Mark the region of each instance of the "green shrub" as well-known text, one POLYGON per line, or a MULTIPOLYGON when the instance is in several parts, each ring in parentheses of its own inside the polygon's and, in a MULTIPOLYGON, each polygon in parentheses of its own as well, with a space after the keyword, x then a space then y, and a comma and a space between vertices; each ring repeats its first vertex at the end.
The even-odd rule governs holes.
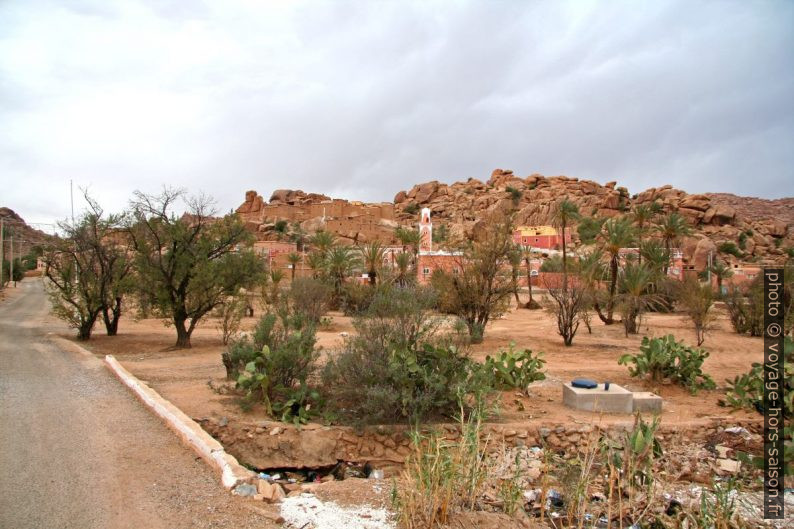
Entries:
POLYGON ((722 242, 718 247, 718 251, 725 254, 729 254, 734 256, 738 258, 741 258, 743 254, 739 248, 737 247, 735 243, 731 242, 722 242))
MULTIPOLYGON (((760 413, 764 411, 764 366, 759 363, 753 363, 750 371, 727 381, 728 387, 725 400, 720 403, 735 408, 754 409, 760 413)), ((789 336, 784 339, 784 364, 783 389, 781 393, 783 400, 783 414, 790 420, 784 422, 784 460, 788 463, 784 472, 788 475, 794 475, 794 424, 790 419, 794 415, 794 342, 789 336)), ((763 458, 753 458, 752 463, 756 465, 763 465, 763 458)), ((745 453, 743 459, 748 460, 751 459, 745 453)))
POLYGON ((413 202, 411 202, 404 207, 404 212, 411 215, 414 215, 419 212, 420 208, 420 207, 417 203, 413 202))
POLYGON ((674 383, 684 386, 693 394, 702 389, 713 389, 715 385, 711 377, 702 371, 702 364, 709 355, 706 350, 689 347, 680 342, 676 342, 673 334, 660 338, 649 339, 646 335, 643 339, 640 348, 640 354, 636 355, 628 354, 621 356, 618 362, 621 365, 629 365, 629 372, 632 377, 644 377, 649 374, 652 381, 659 382, 668 379, 674 383))
POLYGON ((319 279, 311 278, 296 278, 291 284, 288 293, 288 297, 293 311, 304 316, 313 324, 318 324, 329 309, 333 295, 333 287, 326 282, 319 279))
POLYGON ((293 389, 306 383, 316 368, 318 353, 314 348, 316 342, 315 329, 304 316, 290 312, 283 304, 278 314, 270 313, 264 315, 258 323, 251 338, 245 337, 233 343, 223 358, 229 375, 236 376, 238 387, 244 391, 247 402, 261 402, 271 414, 274 404, 284 403, 288 399, 293 389))
POLYGON ((344 284, 341 294, 341 306, 339 307, 346 316, 356 316, 366 312, 376 292, 370 285, 366 285, 355 282, 344 284))
POLYGON ((517 351, 513 350, 514 344, 511 343, 509 350, 500 352, 496 357, 487 356, 483 365, 483 369, 487 377, 491 380, 491 384, 494 389, 504 390, 519 389, 526 391, 528 385, 535 381, 545 379, 545 374, 541 371, 545 363, 542 352, 534 356, 532 351, 528 349, 517 351))
POLYGON ((749 333, 752 336, 760 336, 763 331, 763 292, 759 281, 755 281, 745 294, 737 290, 731 291, 724 299, 731 324, 735 332, 741 334, 749 333))
POLYGON ((458 410, 458 400, 482 392, 487 385, 483 380, 479 370, 463 351, 450 344, 452 337, 440 332, 440 319, 430 314, 435 302, 433 291, 423 288, 398 288, 391 285, 377 288, 372 301, 364 313, 354 319, 355 335, 348 339, 339 354, 329 359, 322 374, 329 407, 344 421, 359 423, 400 422, 415 422, 434 417, 448 417, 458 410))
MULTIPOLYGON (((549 273, 561 273, 563 270, 562 257, 555 255, 543 260, 540 268, 540 272, 549 273)), ((569 260, 569 267, 571 264, 569 260)))
POLYGON ((514 203, 518 203, 520 200, 522 195, 521 191, 511 186, 507 186, 505 190, 510 195, 511 199, 514 203))

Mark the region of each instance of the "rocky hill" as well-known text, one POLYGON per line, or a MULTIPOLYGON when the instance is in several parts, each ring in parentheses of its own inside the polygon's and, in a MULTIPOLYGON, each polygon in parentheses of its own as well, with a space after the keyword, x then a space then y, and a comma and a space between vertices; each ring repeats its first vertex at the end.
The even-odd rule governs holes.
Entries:
POLYGON ((394 226, 416 224, 420 208, 430 207, 435 224, 445 224, 451 233, 465 237, 473 236, 486 225, 491 214, 515 209, 517 224, 550 224, 554 203, 565 197, 577 203, 582 214, 613 217, 629 211, 633 205, 658 201, 666 212, 677 211, 688 219, 695 233, 681 244, 686 260, 700 270, 705 265, 708 253, 718 254, 722 243, 735 243, 739 255, 722 254, 727 261, 782 262, 786 257, 786 249, 794 247, 794 199, 767 200, 723 194, 690 194, 668 185, 633 194, 613 181, 603 185, 592 181, 562 176, 547 177, 537 174, 521 178, 510 170, 495 169, 486 181, 471 178, 466 181, 449 184, 434 181, 416 185, 395 195, 393 203, 365 204, 288 190, 275 191, 267 203, 255 191, 249 191, 238 212, 260 236, 272 237, 274 224, 281 219, 298 222, 310 232, 323 226, 350 241, 359 242, 378 238, 389 243, 394 226))
POLYGON ((49 236, 45 233, 31 227, 12 209, 5 207, 0 207, 0 217, 4 222, 4 247, 6 259, 8 258, 8 253, 10 249, 9 239, 13 236, 14 242, 14 256, 21 256, 27 254, 33 246, 43 243, 49 236))

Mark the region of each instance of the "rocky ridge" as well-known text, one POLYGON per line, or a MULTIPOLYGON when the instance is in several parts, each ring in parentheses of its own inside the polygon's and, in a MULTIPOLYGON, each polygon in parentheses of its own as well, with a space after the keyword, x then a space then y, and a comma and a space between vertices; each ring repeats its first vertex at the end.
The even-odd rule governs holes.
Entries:
POLYGON ((299 220, 304 228, 311 232, 324 226, 350 242, 362 242, 376 238, 389 243, 394 225, 415 225, 420 208, 429 207, 432 211, 434 223, 447 225, 449 232, 460 237, 475 237, 493 214, 515 209, 517 224, 550 224, 555 203, 564 197, 578 204, 581 214, 611 218, 629 211, 633 205, 660 202, 665 212, 677 212, 686 217, 694 229, 694 236, 684 239, 682 246, 685 259, 699 270, 704 267, 709 253, 717 254, 722 243, 730 242, 737 246, 740 255, 722 254, 727 261, 782 262, 787 258, 786 249, 794 247, 794 198, 771 201, 725 194, 690 194, 669 185, 649 189, 633 195, 625 188, 612 181, 602 185, 593 181, 563 176, 548 177, 538 174, 520 178, 510 170, 495 169, 485 182, 474 178, 451 184, 434 181, 418 184, 395 195, 393 204, 370 204, 341 200, 298 190, 276 190, 267 203, 254 191, 246 192, 246 201, 236 210, 255 232, 271 237, 273 224, 279 219, 299 220), (336 205, 337 217, 330 215, 324 224, 318 216, 318 204, 336 205))
POLYGON ((0 216, 4 221, 5 227, 4 231, 5 251, 9 251, 9 245, 8 240, 13 232, 14 244, 14 252, 15 256, 21 256, 27 254, 33 246, 43 243, 50 236, 45 233, 30 226, 12 209, 5 207, 0 207, 0 216))

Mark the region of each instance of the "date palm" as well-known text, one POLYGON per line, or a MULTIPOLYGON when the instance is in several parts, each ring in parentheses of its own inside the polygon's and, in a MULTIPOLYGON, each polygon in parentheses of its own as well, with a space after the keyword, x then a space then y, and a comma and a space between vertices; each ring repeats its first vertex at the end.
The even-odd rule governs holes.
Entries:
POLYGON ((313 251, 306 255, 305 262, 306 266, 312 271, 312 278, 317 279, 325 273, 327 263, 325 258, 322 254, 317 251, 313 251))
POLYGON ((302 258, 300 254, 293 252, 287 255, 287 260, 291 266, 291 281, 294 282, 296 273, 297 265, 301 262, 302 258))
POLYGON ((567 290, 568 276, 566 237, 566 231, 570 225, 576 221, 580 216, 578 206, 573 202, 567 199, 562 199, 555 207, 552 220, 553 225, 557 228, 562 237, 563 288, 564 291, 567 290))
POLYGON ((638 333, 638 321, 641 317, 642 313, 653 307, 658 301, 658 295, 654 293, 652 287, 655 280, 655 272, 645 264, 629 264, 624 267, 620 276, 620 294, 619 298, 625 332, 626 336, 638 333))
MULTIPOLYGON (((691 235, 692 229, 685 218, 675 211, 661 218, 655 229, 658 233, 664 242, 664 246, 668 253, 670 253, 673 245, 679 242, 685 236, 691 235)), ((665 275, 667 274, 669 267, 669 262, 664 268, 665 275)))
POLYGON ((526 273, 529 296, 529 298, 525 306, 528 309, 536 309, 541 306, 535 302, 533 298, 532 277, 531 273, 532 247, 527 245, 521 247, 521 254, 526 267, 526 273))
POLYGON ((613 318, 617 285, 620 254, 621 249, 629 247, 634 243, 636 234, 630 219, 623 217, 609 219, 604 226, 604 230, 601 235, 601 248, 609 257, 610 282, 606 310, 606 315, 599 310, 599 316, 605 324, 610 325, 614 323, 614 318, 613 318))
POLYGON ((725 261, 721 260, 715 259, 707 270, 716 277, 717 285, 718 295, 722 295, 722 285, 724 280, 732 276, 733 272, 729 265, 725 261))
POLYGON ((408 284, 413 261, 413 256, 407 252, 403 252, 396 255, 395 261, 397 268, 397 275, 396 280, 399 286, 404 287, 408 284))
POLYGON ((324 259, 332 249, 337 246, 336 237, 332 233, 321 230, 315 233, 309 240, 309 242, 313 249, 319 253, 324 259))
POLYGON ((418 253, 420 241, 420 231, 409 228, 397 227, 394 233, 396 238, 400 241, 403 246, 403 250, 407 250, 409 246, 415 255, 418 253))
POLYGON ((368 275, 370 285, 374 287, 376 285, 378 272, 382 266, 384 254, 384 248, 379 241, 374 241, 359 247, 359 251, 368 275))
MULTIPOLYGON (((658 202, 654 202, 647 204, 641 204, 634 207, 631 213, 631 218, 636 228, 637 232, 638 246, 642 246, 644 237, 649 230, 651 222, 655 219, 661 209, 661 207, 658 202)), ((639 263, 642 263, 643 256, 641 252, 639 255, 639 263)))
POLYGON ((347 277, 353 274, 353 273, 360 264, 357 254, 349 246, 335 246, 328 251, 327 260, 327 267, 328 273, 333 282, 335 293, 338 300, 341 295, 341 291, 347 277))

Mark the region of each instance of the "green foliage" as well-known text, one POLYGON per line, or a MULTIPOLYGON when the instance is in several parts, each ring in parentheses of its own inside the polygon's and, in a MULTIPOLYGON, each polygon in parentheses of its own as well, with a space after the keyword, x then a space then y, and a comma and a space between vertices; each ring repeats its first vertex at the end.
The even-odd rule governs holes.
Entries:
POLYGON ((763 293, 761 281, 758 277, 751 285, 745 293, 735 289, 730 292, 725 296, 724 300, 729 316, 734 331, 740 334, 748 333, 752 336, 761 336, 763 329, 763 293))
POLYGON ((434 293, 429 289, 379 286, 369 306, 364 313, 354 319, 355 334, 347 340, 342 351, 328 360, 323 375, 324 386, 327 390, 329 406, 346 422, 373 423, 393 421, 416 422, 432 417, 449 417, 457 408, 458 399, 478 392, 480 388, 475 365, 464 352, 451 345, 451 337, 439 332, 440 320, 430 314, 435 302, 434 293))
POLYGON ((325 281, 312 278, 297 278, 291 284, 287 295, 293 311, 304 316, 307 320, 313 324, 318 324, 329 309, 333 294, 333 288, 325 281))
MULTIPOLYGON (((720 403, 735 408, 754 409, 760 413, 764 411, 764 366, 759 363, 753 363, 750 371, 727 381, 728 387, 725 400, 720 403)), ((783 402, 783 415, 789 418, 794 416, 794 340, 787 336, 784 340, 784 366, 781 395, 783 402)), ((786 475, 794 475, 794 423, 789 420, 784 422, 784 459, 787 465, 785 471, 786 475)), ((763 463, 761 458, 752 458, 752 464, 763 463)), ((750 460, 746 454, 743 459, 750 460)))
POLYGON ((741 258, 743 254, 741 250, 737 247, 735 243, 728 241, 729 242, 724 242, 718 245, 718 250, 720 253, 729 254, 734 256, 738 258, 741 258))
POLYGON ((741 232, 738 237, 738 248, 743 251, 746 249, 746 242, 748 237, 746 233, 745 232, 741 232))
POLYGON ((545 379, 545 375, 542 371, 545 361, 541 352, 534 356, 530 349, 515 351, 513 342, 507 351, 500 351, 495 357, 487 356, 482 367, 487 377, 491 379, 491 384, 495 389, 502 390, 518 389, 525 391, 532 382, 545 379))
POLYGON ((289 225, 287 220, 277 220, 274 225, 274 231, 278 233, 279 234, 286 234, 289 225))
POLYGON ((297 426, 308 423, 322 405, 322 400, 319 392, 309 387, 305 381, 301 381, 298 388, 291 388, 286 391, 285 400, 282 402, 273 402, 272 407, 273 411, 279 418, 282 422, 291 422, 297 426))
POLYGON ((118 241, 118 232, 122 219, 120 215, 105 215, 99 204, 87 195, 83 195, 90 209, 75 223, 62 222, 58 225, 64 237, 53 238, 49 241, 44 259, 45 265, 46 286, 55 315, 77 330, 78 339, 85 340, 90 338, 95 321, 102 314, 108 335, 115 335, 121 313, 121 304, 123 296, 130 291, 130 273, 131 265, 127 250, 118 241))
POLYGON ((22 262, 25 270, 33 270, 37 268, 38 258, 43 256, 44 252, 42 247, 38 245, 32 247, 30 251, 26 255, 22 257, 22 262))
POLYGON ((591 217, 582 217, 579 221, 577 229, 581 243, 588 245, 595 243, 597 237, 601 231, 604 223, 606 219, 602 217, 591 217))
POLYGON ((411 202, 404 207, 403 211, 408 214, 410 215, 414 215, 418 213, 420 209, 420 207, 417 203, 413 202, 411 202))
POLYGON ((449 237, 449 230, 447 224, 440 224, 436 226, 435 225, 432 234, 432 241, 435 243, 442 243, 447 241, 449 237))
POLYGON ((562 257, 558 255, 553 255, 542 261, 540 268, 540 272, 549 273, 561 273, 563 269, 562 257))
POLYGON ((643 339, 640 348, 640 354, 636 355, 628 354, 621 356, 618 362, 621 365, 628 365, 630 376, 635 377, 644 377, 648 374, 654 382, 660 382, 666 379, 685 387, 693 394, 702 389, 714 389, 715 385, 711 377, 702 371, 702 366, 709 353, 705 350, 688 347, 681 342, 676 342, 674 335, 668 335, 664 337, 649 339, 646 335, 643 339))
POLYGON ((512 201, 517 204, 520 200, 522 195, 521 191, 511 186, 507 186, 505 190, 509 194, 512 201))
POLYGON ((290 407, 298 400, 298 406, 305 406, 312 396, 311 391, 304 387, 316 368, 316 362, 319 353, 314 349, 316 339, 314 326, 308 323, 306 318, 289 310, 288 306, 282 304, 278 309, 278 313, 267 313, 258 322, 251 338, 245 337, 232 343, 229 349, 222 357, 229 377, 236 378, 238 387, 245 391, 246 400, 250 402, 261 402, 268 412, 279 411, 283 416, 285 404, 291 400, 290 407), (296 389, 304 388, 303 393, 295 393, 296 389))
POLYGON ((150 196, 136 191, 128 232, 131 240, 136 272, 135 285, 144 304, 153 308, 157 315, 171 320, 177 331, 176 347, 189 347, 192 332, 206 314, 240 289, 258 283, 264 272, 263 262, 247 246, 252 239, 239 218, 232 214, 215 219, 209 200, 203 197, 188 199, 188 213, 178 218, 172 211, 176 202, 183 197, 184 192, 165 189, 161 195, 150 196))
POLYGON ((479 238, 465 247, 463 253, 454 265, 455 270, 449 272, 445 270, 437 269, 430 280, 434 288, 442 294, 442 310, 456 315, 465 322, 468 328, 472 343, 479 343, 491 318, 500 316, 509 306, 509 298, 516 290, 515 278, 510 271, 504 269, 502 265, 514 250, 512 217, 508 215, 500 218, 492 218, 479 238))

